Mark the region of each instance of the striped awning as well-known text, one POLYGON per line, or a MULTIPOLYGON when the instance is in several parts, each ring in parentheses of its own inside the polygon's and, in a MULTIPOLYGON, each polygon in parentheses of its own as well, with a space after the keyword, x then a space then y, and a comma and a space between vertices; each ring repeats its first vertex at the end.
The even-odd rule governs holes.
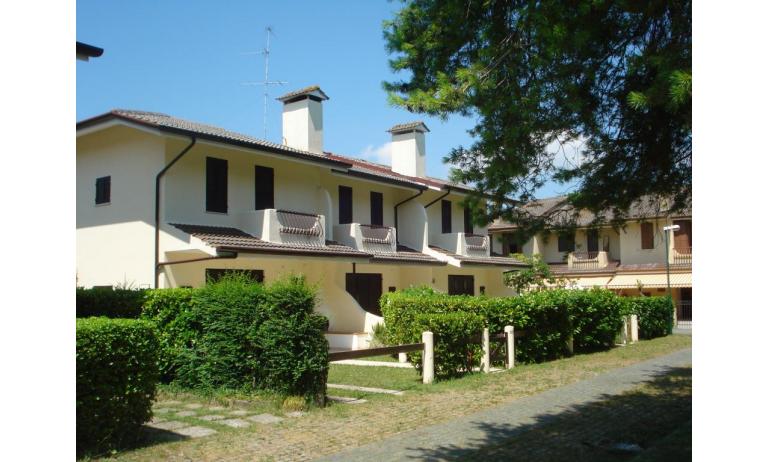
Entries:
POLYGON ((595 276, 593 277, 589 277, 567 278, 567 287, 572 288, 591 288, 596 287, 601 288, 605 288, 612 278, 612 276, 595 276))
MULTIPOLYGON (((607 288, 612 289, 616 289, 637 288, 640 284, 645 288, 667 288, 667 276, 664 272, 663 274, 618 274, 608 283, 607 288)), ((685 288, 692 287, 692 280, 691 273, 670 273, 670 286, 673 288, 685 288)))

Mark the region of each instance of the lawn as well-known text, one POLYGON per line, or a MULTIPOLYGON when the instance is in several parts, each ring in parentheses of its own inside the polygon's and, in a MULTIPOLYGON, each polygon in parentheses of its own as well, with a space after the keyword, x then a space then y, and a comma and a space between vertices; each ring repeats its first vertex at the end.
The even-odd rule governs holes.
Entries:
MULTIPOLYGON (((325 408, 312 410, 300 418, 288 419, 273 425, 256 425, 242 429, 224 431, 203 438, 158 444, 114 455, 117 460, 305 460, 340 451, 354 445, 363 445, 402 432, 445 421, 552 388, 585 379, 603 371, 629 365, 691 346, 691 336, 674 335, 609 350, 540 364, 518 366, 513 370, 490 374, 473 374, 460 379, 422 385, 414 369, 332 365, 328 382, 408 390, 403 396, 366 394, 367 403, 356 405, 332 404, 325 408)), ((225 405, 253 406, 255 413, 270 409, 277 415, 281 415, 276 402, 267 397, 248 400, 223 396, 202 397, 217 403, 230 399, 225 405)), ((331 394, 342 395, 341 390, 329 390, 331 394)))

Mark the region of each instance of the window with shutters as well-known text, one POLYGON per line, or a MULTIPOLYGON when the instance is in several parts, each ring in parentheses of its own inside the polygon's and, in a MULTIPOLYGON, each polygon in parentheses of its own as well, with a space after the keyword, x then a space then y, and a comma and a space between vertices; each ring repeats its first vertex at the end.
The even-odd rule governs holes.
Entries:
POLYGON ((442 233, 452 233, 452 227, 451 225, 452 219, 451 215, 452 211, 452 205, 451 201, 446 200, 442 200, 441 207, 442 233))
POLYGON ((469 295, 474 296, 474 276, 470 275, 448 275, 448 291, 449 295, 469 295))
POLYGON ((558 252, 573 252, 575 249, 575 238, 574 234, 562 234, 558 236, 558 252))
POLYGON ((255 166, 255 210, 274 209, 274 171, 272 168, 260 166, 255 166))
POLYGON ((242 269, 244 270, 232 269, 205 268, 205 278, 206 282, 216 282, 222 279, 225 275, 237 273, 238 274, 243 274, 247 276, 255 282, 261 283, 264 282, 264 271, 260 270, 242 269))
POLYGON ((96 178, 95 204, 107 204, 111 202, 111 176, 96 178))
POLYGON ((347 224, 352 223, 352 188, 345 186, 339 186, 338 190, 339 196, 339 224, 347 224))
POLYGON ((379 273, 346 273, 346 290, 358 303, 364 310, 378 316, 382 315, 379 304, 379 299, 382 294, 382 275, 379 273))
POLYGON ((227 198, 228 162, 224 159, 210 157, 206 157, 206 211, 211 212, 227 213, 227 198))
POLYGON ((654 227, 653 223, 646 222, 641 224, 641 233, 642 249, 654 249, 654 227))
POLYGON ((383 224, 383 194, 378 192, 373 192, 373 190, 370 194, 370 199, 371 211, 370 224, 382 226, 383 224))
POLYGON ((465 207, 464 210, 464 233, 467 234, 473 234, 472 212, 469 208, 465 207))

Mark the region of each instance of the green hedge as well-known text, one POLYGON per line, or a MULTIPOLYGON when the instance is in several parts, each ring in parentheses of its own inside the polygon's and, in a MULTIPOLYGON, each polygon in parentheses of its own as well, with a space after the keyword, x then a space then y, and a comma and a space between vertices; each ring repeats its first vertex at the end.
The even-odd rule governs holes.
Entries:
POLYGON ((269 390, 284 394, 299 395, 322 402, 328 370, 328 344, 324 335, 328 322, 326 318, 313 313, 316 302, 316 292, 302 277, 290 276, 267 286, 256 283, 240 274, 230 274, 217 281, 196 289, 160 289, 149 292, 142 317, 156 322, 163 347, 160 364, 165 380, 188 388, 211 389, 256 389, 269 390))
POLYGON ((77 449, 79 453, 88 452, 97 453, 130 444, 138 433, 140 426, 151 418, 151 406, 154 399, 156 383, 158 379, 157 356, 159 346, 152 323, 140 320, 99 318, 79 318, 76 323, 76 431, 77 449))
POLYGON ((674 307, 671 299, 666 296, 661 297, 634 297, 626 299, 627 307, 627 312, 638 316, 639 333, 639 337, 643 339, 650 339, 668 335, 672 333, 674 314, 674 307))
MULTIPOLYGON (((418 343, 422 341, 422 332, 429 331, 434 333, 434 357, 435 377, 440 378, 452 378, 471 372, 473 367, 479 367, 482 353, 481 346, 476 343, 466 343, 465 341, 468 337, 477 335, 483 328, 484 320, 480 315, 464 312, 446 313, 417 314, 414 319, 412 335, 409 343, 418 343)), ((422 352, 411 353, 411 359, 420 372, 422 368, 422 352)))
POLYGON ((128 289, 94 288, 89 289, 81 288, 76 288, 76 317, 81 318, 99 316, 105 316, 111 318, 137 318, 141 315, 143 301, 146 290, 142 289, 128 289))

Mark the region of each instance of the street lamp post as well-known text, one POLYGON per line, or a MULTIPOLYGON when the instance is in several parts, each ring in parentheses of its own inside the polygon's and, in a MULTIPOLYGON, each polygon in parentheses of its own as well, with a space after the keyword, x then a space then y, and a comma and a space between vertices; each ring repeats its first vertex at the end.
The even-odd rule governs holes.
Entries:
POLYGON ((670 300, 671 304, 673 304, 671 287, 670 280, 670 266, 669 245, 669 241, 668 234, 671 230, 674 232, 680 229, 679 225, 664 226, 663 228, 665 239, 665 245, 666 265, 667 287, 667 293, 670 300))

